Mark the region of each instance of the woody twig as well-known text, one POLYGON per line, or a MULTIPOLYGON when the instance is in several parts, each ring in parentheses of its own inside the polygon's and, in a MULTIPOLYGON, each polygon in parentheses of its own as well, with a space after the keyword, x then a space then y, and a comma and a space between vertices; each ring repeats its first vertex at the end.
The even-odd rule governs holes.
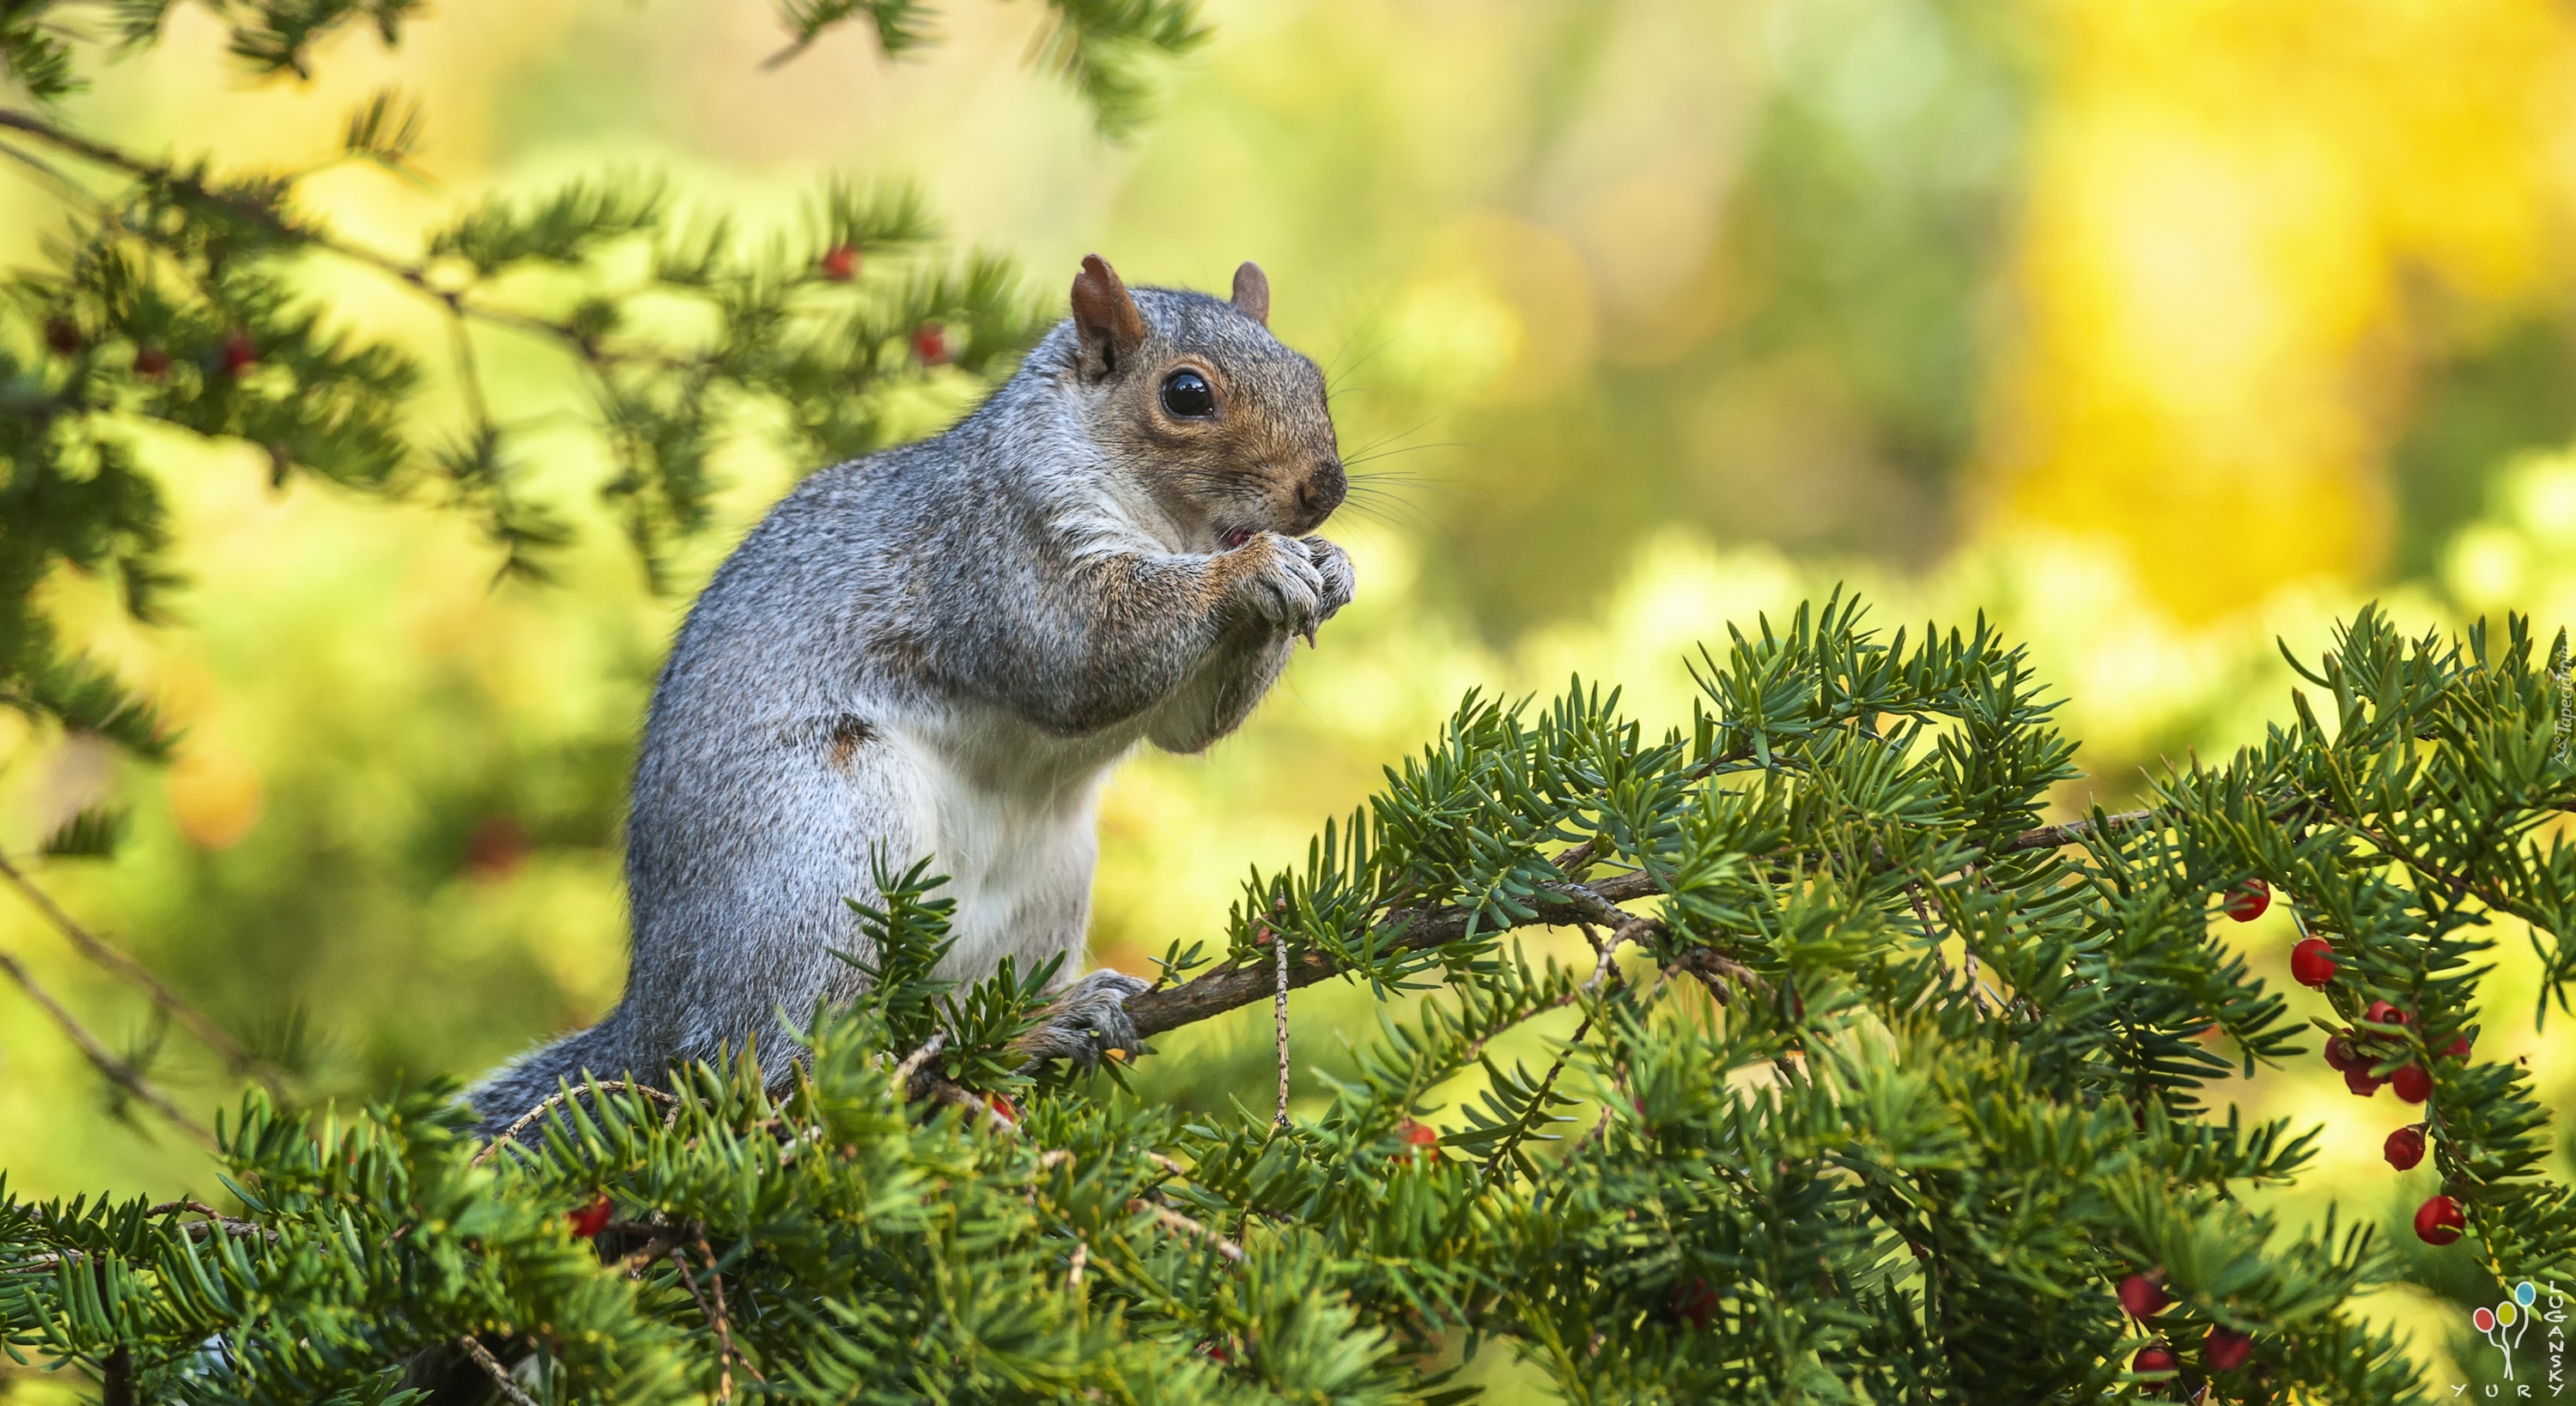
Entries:
POLYGON ((119 1057, 81 1023, 37 980, 13 954, 0 950, 0 972, 5 972, 71 1039, 90 1063, 109 1079, 209 1149, 217 1145, 212 1132, 185 1111, 126 1060, 119 1057))
POLYGON ((0 876, 87 958, 142 990, 149 999, 219 1055, 233 1072, 250 1074, 274 1092, 284 1093, 275 1068, 255 1055, 219 1024, 169 989, 150 970, 82 925, 5 855, 0 855, 0 876))

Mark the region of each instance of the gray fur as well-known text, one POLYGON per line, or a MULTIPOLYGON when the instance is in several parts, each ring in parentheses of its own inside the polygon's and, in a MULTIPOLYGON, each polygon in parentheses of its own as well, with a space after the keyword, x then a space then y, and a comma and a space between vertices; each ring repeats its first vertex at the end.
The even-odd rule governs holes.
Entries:
MULTIPOLYGON (((656 1080, 673 1064, 757 1043, 763 1068, 783 1075, 794 1051, 781 1022, 857 993, 862 977, 828 948, 870 959, 845 898, 873 901, 872 848, 900 867, 924 856, 952 879, 958 942, 944 976, 974 980, 1010 954, 1024 971, 1057 954, 1078 965, 1087 927, 1095 794, 1108 769, 1141 740, 1186 753, 1236 728, 1281 671, 1291 643, 1352 598, 1348 557, 1310 532, 1340 502, 1344 483, 1319 372, 1233 304, 1192 292, 1140 289, 1141 344, 1063 322, 986 403, 942 436, 818 472, 778 504, 723 565, 691 611, 655 689, 634 782, 627 857, 634 949, 625 998, 605 1021, 498 1068, 469 1094, 488 1137, 584 1070, 656 1080), (1219 415, 1180 422, 1160 410, 1159 384, 1178 365, 1218 383, 1219 415)), ((1105 971, 1073 986, 1033 1053, 1074 1057, 1136 1042, 1119 1006, 1142 983, 1105 971)))

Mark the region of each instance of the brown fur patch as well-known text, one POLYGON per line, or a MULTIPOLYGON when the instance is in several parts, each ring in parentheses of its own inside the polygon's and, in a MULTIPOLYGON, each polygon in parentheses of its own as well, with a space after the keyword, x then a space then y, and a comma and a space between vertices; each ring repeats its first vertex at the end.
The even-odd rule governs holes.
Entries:
POLYGON ((829 732, 832 766, 843 771, 849 769, 859 747, 874 739, 876 733, 865 721, 855 716, 844 714, 831 719, 829 732))

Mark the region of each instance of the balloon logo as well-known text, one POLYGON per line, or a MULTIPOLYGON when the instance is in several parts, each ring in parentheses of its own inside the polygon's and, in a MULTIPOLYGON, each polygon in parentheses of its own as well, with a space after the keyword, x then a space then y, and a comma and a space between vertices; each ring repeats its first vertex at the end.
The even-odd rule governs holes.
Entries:
POLYGON ((2473 1328, 2504 1355, 2504 1379, 2513 1379, 2512 1353, 2528 1330, 2532 1315, 2524 1311, 2536 1301, 2537 1288, 2531 1281, 2523 1281, 2512 1288, 2508 1297, 2491 1308, 2479 1306, 2471 1314, 2473 1328))

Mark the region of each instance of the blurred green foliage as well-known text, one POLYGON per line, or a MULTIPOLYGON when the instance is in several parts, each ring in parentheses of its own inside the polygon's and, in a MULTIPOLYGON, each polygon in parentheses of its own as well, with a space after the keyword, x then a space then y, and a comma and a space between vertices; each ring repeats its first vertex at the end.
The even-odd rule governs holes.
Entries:
MULTIPOLYGON (((1479 447, 1474 472, 1513 486, 1441 506, 1433 536, 1463 567, 1442 580, 1448 604, 1466 609, 1500 637, 1599 602, 1605 582, 1586 556, 1531 549, 1551 535, 1571 530, 1611 548, 1678 521, 1719 542, 1768 541, 1794 550, 1859 552, 1920 567, 1956 540, 1950 512, 1972 457, 2020 179, 2032 35, 2018 10, 1941 0, 1805 7, 1775 16, 1773 93, 1754 116, 1710 247, 1682 256, 1697 263, 1679 297, 1712 305, 1674 327, 1604 327, 1601 358, 1558 392, 1530 403, 1458 415, 1453 437, 1479 447)), ((1552 83, 1571 96, 1618 81, 1600 47, 1569 46, 1552 83)), ((1562 131, 1534 123, 1522 160, 1536 168, 1559 155, 1562 131)))

